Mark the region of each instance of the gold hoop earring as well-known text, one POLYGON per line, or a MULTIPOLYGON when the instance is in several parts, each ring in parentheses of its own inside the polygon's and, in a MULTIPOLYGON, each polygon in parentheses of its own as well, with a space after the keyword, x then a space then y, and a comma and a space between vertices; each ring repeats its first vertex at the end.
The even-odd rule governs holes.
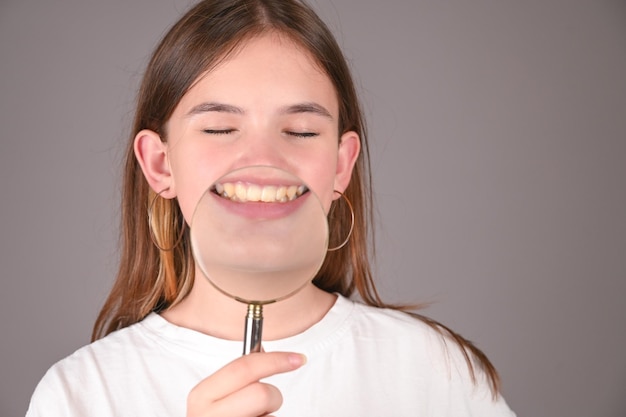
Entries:
POLYGON ((165 248, 160 245, 157 238, 153 228, 153 214, 154 208, 156 201, 167 188, 155 194, 150 203, 148 209, 147 218, 148 216, 148 226, 149 230, 150 238, 155 247, 162 251, 167 252, 174 250, 178 246, 182 240, 185 231, 186 225, 184 219, 182 221, 182 225, 178 234, 178 238, 176 240, 174 244, 171 248, 165 248))
POLYGON ((355 215, 353 207, 349 199, 340 191, 334 190, 334 192, 340 195, 340 197, 344 199, 350 211, 351 221, 349 231, 347 236, 342 243, 337 246, 327 249, 328 252, 336 251, 344 247, 349 241, 352 235, 355 223, 355 215))

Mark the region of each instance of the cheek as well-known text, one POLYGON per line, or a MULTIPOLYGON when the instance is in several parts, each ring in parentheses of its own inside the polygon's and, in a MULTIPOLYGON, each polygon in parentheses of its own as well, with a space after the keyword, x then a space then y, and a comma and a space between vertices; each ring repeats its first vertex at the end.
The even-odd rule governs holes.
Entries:
POLYGON ((336 149, 335 149, 323 154, 316 164, 312 166, 310 171, 307 172, 307 177, 303 178, 306 182, 308 179, 308 185, 317 196, 324 209, 325 212, 328 213, 331 205, 336 196, 334 192, 335 176, 337 164, 336 153, 336 149))
POLYGON ((211 163, 205 158, 199 157, 200 153, 195 155, 189 155, 185 158, 173 158, 171 162, 171 169, 177 200, 180 208, 186 221, 190 224, 197 205, 204 194, 211 186, 216 179, 214 171, 215 165, 211 163))
POLYGON ((186 221, 190 225, 192 222, 193 216, 195 209, 203 194, 204 191, 205 190, 199 187, 197 189, 189 187, 183 187, 177 189, 177 194, 176 199, 182 213, 186 221))
POLYGON ((318 176, 313 179, 307 184, 319 200, 323 208, 325 213, 328 214, 331 204, 335 197, 333 189, 334 181, 334 176, 324 175, 326 176, 318 176))
POLYGON ((332 158, 329 158, 326 167, 325 171, 324 196, 324 205, 325 209, 329 210, 331 203, 339 197, 334 191, 336 184, 338 164, 338 157, 337 148, 333 148, 332 158))

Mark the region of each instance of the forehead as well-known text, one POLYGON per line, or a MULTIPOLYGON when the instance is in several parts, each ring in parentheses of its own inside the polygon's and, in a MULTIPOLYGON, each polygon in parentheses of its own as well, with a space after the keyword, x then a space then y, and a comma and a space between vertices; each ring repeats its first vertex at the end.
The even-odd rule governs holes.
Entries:
POLYGON ((179 104, 179 106, 184 106, 201 99, 250 101, 259 96, 287 101, 321 101, 336 116, 338 104, 335 89, 330 79, 310 52, 287 36, 276 33, 268 33, 244 41, 210 70, 205 71, 192 85, 179 104))

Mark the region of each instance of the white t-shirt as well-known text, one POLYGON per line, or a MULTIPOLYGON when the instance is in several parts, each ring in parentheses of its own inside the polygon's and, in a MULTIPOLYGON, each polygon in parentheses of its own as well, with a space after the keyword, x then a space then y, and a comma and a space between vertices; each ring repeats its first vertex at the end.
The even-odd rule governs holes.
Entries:
MULTIPOLYGON (((478 385, 472 383, 463 357, 452 341, 445 341, 438 333, 420 321, 400 312, 369 307, 339 296, 335 304, 321 321, 302 333, 282 340, 264 342, 265 351, 293 351, 307 355, 307 364, 295 371, 266 379, 280 389, 284 399, 283 407, 274 415, 283 417, 324 416, 358 417, 369 416, 496 417, 514 416, 501 396, 494 401, 482 374, 477 368, 478 385)), ((242 342, 223 340, 171 324, 154 312, 140 322, 111 334, 102 339, 82 348, 53 366, 38 385, 32 397, 27 417, 60 417, 185 416, 186 399, 189 392, 197 383, 241 354, 242 342)))

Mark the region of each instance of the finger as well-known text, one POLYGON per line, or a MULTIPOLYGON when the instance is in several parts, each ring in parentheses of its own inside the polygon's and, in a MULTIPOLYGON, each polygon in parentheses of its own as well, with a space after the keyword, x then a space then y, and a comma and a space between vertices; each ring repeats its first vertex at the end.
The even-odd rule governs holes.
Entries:
POLYGON ((270 413, 276 411, 281 407, 283 400, 282 393, 274 386, 269 384, 258 382, 250 384, 238 391, 231 394, 212 404, 205 410, 206 415, 215 416, 241 417, 254 416, 266 416, 270 413))
POLYGON ((250 384, 272 375, 291 371, 297 369, 306 362, 306 358, 302 355, 296 353, 282 352, 271 352, 267 353, 255 353, 241 357, 231 362, 210 376, 199 383, 192 391, 197 399, 205 403, 210 403, 218 400, 232 393, 240 390, 250 384))

